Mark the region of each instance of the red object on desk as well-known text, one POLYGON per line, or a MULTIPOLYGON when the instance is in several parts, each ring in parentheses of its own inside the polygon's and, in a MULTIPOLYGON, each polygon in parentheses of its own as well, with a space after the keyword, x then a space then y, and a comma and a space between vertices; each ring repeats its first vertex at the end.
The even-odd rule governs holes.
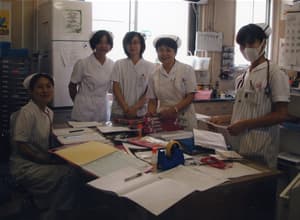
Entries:
POLYGON ((151 149, 155 147, 156 148, 164 148, 166 147, 161 144, 150 142, 146 140, 141 139, 143 138, 136 137, 132 137, 134 138, 129 138, 127 139, 128 143, 129 143, 140 146, 149 148, 151 149))
POLYGON ((212 90, 200 90, 196 92, 194 96, 194 100, 209 100, 211 97, 212 90))
POLYGON ((225 169, 226 167, 226 163, 221 160, 218 160, 217 158, 210 156, 202 158, 201 157, 200 162, 201 162, 205 164, 209 165, 213 167, 221 169, 225 169))
POLYGON ((162 119, 157 116, 151 116, 153 117, 148 116, 146 117, 144 117, 144 125, 143 130, 144 134, 148 134, 153 133, 164 131, 172 131, 179 130, 183 129, 179 124, 176 118, 166 119, 162 119))
POLYGON ((144 118, 135 118, 131 119, 123 118, 116 118, 118 119, 114 119, 114 123, 124 125, 134 129, 138 128, 139 123, 140 124, 143 124, 144 122, 144 118))

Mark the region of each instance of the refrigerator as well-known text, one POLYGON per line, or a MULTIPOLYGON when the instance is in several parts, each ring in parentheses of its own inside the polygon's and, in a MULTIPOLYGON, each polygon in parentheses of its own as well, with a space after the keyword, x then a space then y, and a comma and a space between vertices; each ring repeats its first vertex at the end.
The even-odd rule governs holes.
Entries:
POLYGON ((39 72, 50 73, 54 79, 55 84, 54 91, 54 98, 52 103, 52 107, 70 107, 74 105, 69 95, 68 86, 73 68, 75 64, 78 60, 89 56, 92 52, 88 42, 92 32, 92 7, 91 2, 75 1, 52 1, 41 4, 38 9, 38 32, 37 43, 40 56, 40 65, 39 72))

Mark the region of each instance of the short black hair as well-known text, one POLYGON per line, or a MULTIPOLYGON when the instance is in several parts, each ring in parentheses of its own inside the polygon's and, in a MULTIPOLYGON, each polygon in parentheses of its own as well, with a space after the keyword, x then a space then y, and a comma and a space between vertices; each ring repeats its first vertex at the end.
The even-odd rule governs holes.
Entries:
POLYGON ((45 78, 49 80, 52 85, 53 86, 54 86, 54 82, 53 78, 49 75, 45 73, 41 73, 34 75, 31 79, 29 84, 29 88, 32 92, 37 82, 40 78, 45 78))
POLYGON ((261 42, 265 39, 267 39, 267 36, 263 30, 258 26, 254 24, 249 24, 240 28, 240 29, 237 34, 236 39, 236 41, 238 44, 243 46, 247 44, 251 44, 258 40, 261 42))
POLYGON ((141 58, 144 52, 146 47, 145 42, 144 36, 140 33, 139 32, 131 31, 132 32, 127 32, 123 39, 123 47, 124 51, 128 58, 130 57, 129 51, 128 53, 126 46, 127 48, 127 45, 131 43, 133 38, 136 36, 139 38, 141 46, 140 56, 141 58))
POLYGON ((100 43, 101 39, 105 36, 107 37, 108 44, 113 48, 113 39, 111 33, 107 32, 109 31, 104 30, 100 30, 96 32, 95 32, 92 37, 91 37, 89 41, 91 49, 93 50, 97 47, 95 46, 100 43))
POLYGON ((177 53, 178 46, 177 45, 176 41, 171 38, 165 37, 158 39, 155 45, 156 50, 159 50, 157 49, 161 46, 164 46, 174 49, 175 53, 177 53))

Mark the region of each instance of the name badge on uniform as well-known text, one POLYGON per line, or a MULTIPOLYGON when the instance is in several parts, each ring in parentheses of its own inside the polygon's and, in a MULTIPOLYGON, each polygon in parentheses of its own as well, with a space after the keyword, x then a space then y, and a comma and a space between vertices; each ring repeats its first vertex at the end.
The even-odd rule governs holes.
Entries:
POLYGON ((245 90, 243 96, 243 100, 250 103, 255 104, 256 104, 256 92, 253 90, 245 90))
POLYGON ((144 87, 144 86, 146 82, 146 78, 145 74, 141 74, 139 77, 138 82, 138 86, 140 87, 144 87))

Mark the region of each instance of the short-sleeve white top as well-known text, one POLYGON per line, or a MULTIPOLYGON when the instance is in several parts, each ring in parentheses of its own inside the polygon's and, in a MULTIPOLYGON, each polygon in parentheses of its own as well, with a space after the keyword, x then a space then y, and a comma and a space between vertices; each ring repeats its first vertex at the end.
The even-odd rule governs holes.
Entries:
MULTIPOLYGON (((271 94, 266 94, 267 80, 267 73, 268 65, 266 61, 256 67, 250 72, 248 71, 243 75, 237 78, 236 83, 239 87, 239 89, 236 85, 237 93, 232 115, 231 124, 240 120, 260 118, 272 111, 272 105, 277 102, 289 102, 290 92, 287 75, 282 72, 276 64, 269 63, 269 82, 271 94)), ((279 145, 279 126, 272 126, 252 129, 239 135, 238 140, 233 147, 237 149, 243 155, 255 157, 262 157, 270 167, 276 167, 276 161, 279 145)))
POLYGON ((110 78, 114 63, 111 59, 107 58, 106 59, 103 65, 99 62, 92 53, 90 56, 84 59, 80 60, 75 64, 71 77, 71 82, 79 85, 79 89, 75 99, 71 117, 75 120, 80 121, 105 121, 108 119, 107 112, 108 101, 107 98, 107 94, 111 86, 110 78))
MULTIPOLYGON (((195 73, 192 67, 186 64, 176 61, 169 73, 166 72, 162 65, 157 69, 150 79, 148 88, 147 97, 151 99, 157 99, 159 102, 158 111, 162 110, 162 109, 171 107, 175 105, 181 101, 188 94, 197 92, 197 85, 196 80, 195 73)), ((197 127, 197 124, 195 116, 195 111, 192 103, 181 111, 178 116, 181 122, 180 122, 186 129, 191 130, 197 127)))
POLYGON ((37 150, 43 152, 47 152, 49 145, 49 141, 51 130, 52 123, 53 119, 53 114, 52 110, 46 107, 45 111, 41 110, 32 100, 21 108, 17 116, 15 124, 13 140, 20 142, 27 142, 28 146, 34 148, 33 150, 37 150))
MULTIPOLYGON (((112 81, 120 83, 121 91, 128 106, 132 106, 144 95, 147 90, 149 76, 154 72, 155 68, 155 64, 151 62, 141 59, 134 65, 131 59, 126 58, 116 61, 112 73, 112 81)), ((117 101, 114 101, 112 105, 112 115, 118 115, 123 116, 123 110, 119 105, 117 101)), ((147 110, 147 105, 145 104, 143 108, 139 109, 137 113, 138 116, 142 116, 146 114, 147 110)))

